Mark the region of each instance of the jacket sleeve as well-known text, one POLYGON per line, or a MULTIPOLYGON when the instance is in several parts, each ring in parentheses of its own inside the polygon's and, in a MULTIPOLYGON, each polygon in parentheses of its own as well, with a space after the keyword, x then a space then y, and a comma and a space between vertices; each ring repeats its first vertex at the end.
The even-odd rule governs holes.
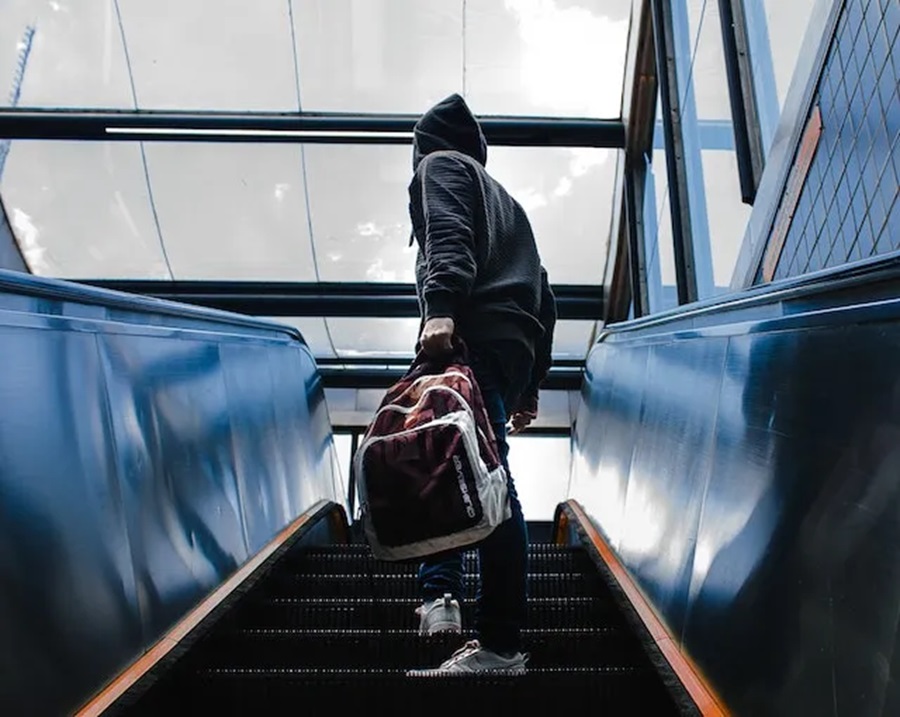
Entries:
POLYGON ((425 311, 424 320, 439 317, 454 317, 459 306, 470 294, 475 281, 476 271, 474 224, 476 192, 474 176, 464 160, 447 154, 434 154, 425 158, 418 167, 416 180, 410 192, 411 210, 423 219, 424 236, 419 237, 425 257, 426 273, 420 289, 425 311))
POLYGON ((535 347, 535 361, 533 365, 530 384, 523 393, 518 410, 537 414, 539 390, 552 365, 552 346, 557 314, 555 297, 550 286, 547 271, 541 266, 541 301, 539 319, 544 331, 535 347))

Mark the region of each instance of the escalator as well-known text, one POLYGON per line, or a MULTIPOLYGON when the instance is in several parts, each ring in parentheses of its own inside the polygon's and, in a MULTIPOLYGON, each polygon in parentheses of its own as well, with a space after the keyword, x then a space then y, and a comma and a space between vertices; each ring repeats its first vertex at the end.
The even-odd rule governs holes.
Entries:
POLYGON ((464 629, 472 623, 476 554, 466 553, 468 599, 463 608, 464 635, 424 637, 417 635, 416 566, 374 560, 365 544, 323 545, 294 545, 201 637, 150 686, 113 712, 126 715, 227 714, 299 714, 302 709, 327 704, 340 710, 389 708, 403 712, 442 709, 441 700, 455 700, 446 706, 470 714, 498 714, 500 710, 581 705, 612 715, 667 715, 680 713, 593 561, 584 549, 537 542, 530 544, 528 625, 523 637, 530 658, 526 677, 409 678, 405 669, 437 665, 471 636, 464 629))

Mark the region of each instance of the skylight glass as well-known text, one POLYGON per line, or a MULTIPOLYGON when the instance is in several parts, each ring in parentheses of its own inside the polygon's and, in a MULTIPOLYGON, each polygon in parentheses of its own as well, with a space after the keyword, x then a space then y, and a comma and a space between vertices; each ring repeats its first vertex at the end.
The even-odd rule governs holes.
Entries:
POLYGON ((312 111, 419 113, 450 92, 462 92, 484 114, 619 117, 631 0, 230 0, 5 0, 0 28, 0 85, 14 88, 5 101, 22 107, 69 108, 312 111))
MULTIPOLYGON (((122 278, 385 282, 414 282, 415 246, 409 246, 408 185, 412 175, 410 148, 396 145, 331 145, 14 141, 0 179, 0 189, 15 233, 33 273, 64 278, 122 278)), ((608 248, 614 187, 619 171, 619 150, 501 147, 489 149, 488 168, 525 208, 531 220, 543 261, 554 284, 600 284, 608 248)))

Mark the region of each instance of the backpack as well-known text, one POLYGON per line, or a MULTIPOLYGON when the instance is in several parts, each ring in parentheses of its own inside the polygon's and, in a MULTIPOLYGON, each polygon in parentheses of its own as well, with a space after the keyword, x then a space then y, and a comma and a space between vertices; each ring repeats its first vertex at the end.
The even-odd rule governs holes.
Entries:
POLYGON ((474 373, 467 364, 465 347, 457 342, 453 354, 436 362, 419 353, 405 376, 388 389, 353 458, 353 468, 358 486, 363 527, 374 556, 385 561, 410 560, 473 544, 487 537, 497 525, 510 517, 506 472, 500 461, 496 440, 474 373))

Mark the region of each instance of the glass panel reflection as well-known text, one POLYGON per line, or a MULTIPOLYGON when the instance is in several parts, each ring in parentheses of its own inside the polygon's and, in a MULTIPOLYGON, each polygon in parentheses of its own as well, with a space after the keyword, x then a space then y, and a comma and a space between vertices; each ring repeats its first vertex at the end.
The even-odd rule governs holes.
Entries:
POLYGON ((463 44, 462 3, 440 0, 293 0, 294 29, 297 40, 302 107, 310 111, 420 113, 445 96, 462 90, 463 44))
POLYGON ((411 228, 408 213, 408 186, 412 176, 411 147, 376 145, 309 145, 305 147, 312 226, 321 281, 414 282, 415 245, 409 246, 411 228))
POLYGON ((127 143, 29 142, 12 142, 0 185, 0 190, 13 230, 31 271, 38 275, 74 278, 138 278, 167 279, 171 277, 155 220, 140 145, 127 143))
POLYGON ((466 4, 466 99, 483 114, 516 114, 546 116, 620 117, 625 60, 632 0, 579 0, 572 2, 537 0, 469 0, 466 4))
POLYGON ((115 5, 107 0, 8 0, 3 3, 0 32, 0 106, 101 108, 134 109, 134 102, 120 27, 117 20, 115 5))
MULTIPOLYGON (((12 145, 0 186, 13 227, 36 273, 73 277, 376 282, 413 282, 416 247, 409 244, 408 187, 412 174, 410 147, 361 145, 274 145, 191 143, 85 143, 15 141, 12 145)), ((615 152, 600 149, 512 148, 491 148, 488 168, 524 206, 531 219, 542 258, 554 284, 599 284, 605 264, 617 167, 615 152)))
POLYGON ((6 0, 0 34, 0 81, 22 86, 17 101, 22 107, 66 107, 219 110, 323 111, 419 113, 449 93, 462 92, 482 114, 619 117, 632 0, 408 0, 290 0, 262 4, 248 0, 131 0, 119 3, 102 0, 6 0))
POLYGON ((317 281, 306 206, 301 147, 292 145, 146 143, 145 149, 158 218, 174 276, 178 279, 241 279, 317 281))
MULTIPOLYGON (((121 8, 122 33, 126 41, 139 108, 233 110, 298 110, 296 74, 294 68, 294 50, 288 2, 249 2, 245 0, 132 0, 115 4, 121 8)), ((110 5, 94 1, 88 5, 110 5)))
MULTIPOLYGON (((312 145, 306 147, 307 171, 313 231, 322 281, 348 281, 413 282, 416 245, 409 247, 408 186, 412 176, 410 149, 398 146, 331 146, 312 145)), ((526 148, 490 147, 487 168, 526 209, 534 229, 541 255, 553 283, 599 284, 608 248, 613 196, 617 169, 615 152, 602 149, 526 148)))
POLYGON ((504 185, 525 209, 531 222, 542 259, 552 283, 600 284, 608 251, 617 171, 617 150, 586 148, 552 148, 496 147, 489 149, 487 167, 489 172, 504 185))

